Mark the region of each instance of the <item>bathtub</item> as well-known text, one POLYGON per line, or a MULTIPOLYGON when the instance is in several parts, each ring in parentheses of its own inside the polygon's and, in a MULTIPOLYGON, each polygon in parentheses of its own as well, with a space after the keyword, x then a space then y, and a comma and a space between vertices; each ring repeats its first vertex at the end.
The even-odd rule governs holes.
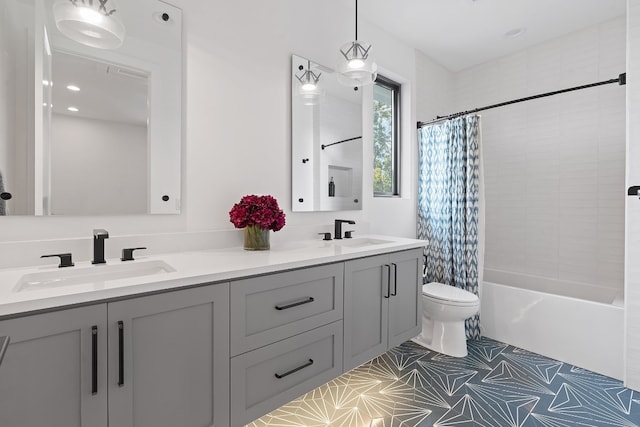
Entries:
POLYGON ((483 282, 480 290, 481 300, 480 310, 482 334, 487 337, 620 380, 623 378, 624 358, 623 353, 624 311, 622 293, 613 289, 494 270, 485 269, 483 282))

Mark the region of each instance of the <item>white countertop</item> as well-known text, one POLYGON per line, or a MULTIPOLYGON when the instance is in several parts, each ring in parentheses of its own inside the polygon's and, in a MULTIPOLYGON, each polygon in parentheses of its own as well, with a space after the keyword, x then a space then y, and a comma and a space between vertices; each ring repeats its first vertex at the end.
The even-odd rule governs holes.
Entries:
MULTIPOLYGON (((369 235, 343 241, 345 245, 362 239, 374 239, 386 241, 385 243, 360 246, 342 246, 340 241, 326 241, 318 240, 289 242, 273 245, 269 251, 246 251, 240 247, 136 257, 136 261, 123 262, 118 259, 107 259, 107 265, 140 263, 150 261, 163 261, 173 268, 174 272, 160 273, 138 277, 40 289, 26 289, 16 292, 16 284, 26 274, 61 271, 55 266, 8 269, 0 269, 0 317, 79 304, 83 304, 206 283, 223 282, 240 278, 382 254, 426 246, 426 241, 386 236, 369 235)), ((93 265, 89 262, 78 262, 72 269, 101 269, 103 265, 93 265)))

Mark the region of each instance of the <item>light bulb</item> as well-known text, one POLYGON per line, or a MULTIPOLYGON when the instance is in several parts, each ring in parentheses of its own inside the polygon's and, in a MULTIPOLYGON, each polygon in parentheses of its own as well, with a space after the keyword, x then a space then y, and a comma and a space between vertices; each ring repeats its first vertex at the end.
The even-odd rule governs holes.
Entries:
POLYGON ((93 25, 102 25, 104 18, 103 14, 96 10, 85 7, 81 7, 77 10, 82 19, 86 22, 93 25))
POLYGON ((352 69, 357 69, 361 68, 365 65, 365 61, 359 58, 352 58, 348 63, 348 67, 352 69))
POLYGON ((305 91, 311 91, 315 90, 317 86, 314 84, 310 82, 309 82, 302 85, 302 90, 305 91))

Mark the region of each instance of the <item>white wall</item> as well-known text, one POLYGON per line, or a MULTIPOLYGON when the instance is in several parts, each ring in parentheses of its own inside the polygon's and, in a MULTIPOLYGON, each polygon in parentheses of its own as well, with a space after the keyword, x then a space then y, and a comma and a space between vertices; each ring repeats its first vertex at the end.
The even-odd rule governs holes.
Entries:
MULTIPOLYGON (((486 205, 486 236, 485 269, 496 269, 614 288, 623 291, 624 227, 625 87, 614 84, 588 89, 482 112, 482 118, 486 205)), ((458 73, 456 98, 458 110, 465 110, 555 90, 616 78, 625 71, 626 20, 621 17, 458 73)))
MULTIPOLYGON (((636 390, 640 390, 640 215, 640 200, 635 197, 626 197, 626 206, 625 309, 625 362, 625 385, 636 390)), ((640 69, 640 0, 628 0, 628 6, 627 23, 628 27, 627 50, 627 67, 629 74, 627 89, 627 158, 626 187, 640 185, 640 165, 638 161, 640 157, 640 81, 637 76, 640 69)))
MULTIPOLYGON (((273 194, 286 211, 288 225, 308 229, 310 238, 319 226, 329 230, 334 219, 338 216, 356 220, 356 230, 370 222, 373 232, 415 236, 415 193, 411 175, 415 173, 415 166, 409 166, 402 199, 379 201, 372 198, 372 172, 365 167, 363 210, 340 213, 291 213, 290 198, 291 187, 290 54, 297 53, 324 64, 336 64, 338 48, 353 37, 353 2, 346 0, 328 2, 319 7, 315 0, 284 0, 273 2, 250 0, 234 1, 174 0, 174 4, 183 9, 185 64, 184 68, 185 94, 183 153, 183 204, 182 215, 74 217, 52 217, 48 218, 18 217, 5 218, 0 231, 0 242, 69 237, 89 237, 93 227, 105 227, 114 235, 225 229, 234 228, 228 219, 228 209, 246 193, 273 194), (389 217, 398 219, 389 225, 389 217)), ((360 20, 359 37, 373 43, 378 64, 392 78, 396 77, 406 84, 405 102, 411 107, 415 102, 415 52, 380 29, 360 20)), ((404 158, 408 165, 412 163, 411 151, 415 150, 415 115, 412 108, 407 114, 403 145, 407 153, 404 158)), ((364 135, 364 165, 372 164, 371 135, 371 130, 364 135)))
POLYGON ((141 214, 148 211, 147 201, 148 151, 146 126, 112 122, 60 114, 54 114, 52 122, 51 185, 51 215, 86 214, 141 214))

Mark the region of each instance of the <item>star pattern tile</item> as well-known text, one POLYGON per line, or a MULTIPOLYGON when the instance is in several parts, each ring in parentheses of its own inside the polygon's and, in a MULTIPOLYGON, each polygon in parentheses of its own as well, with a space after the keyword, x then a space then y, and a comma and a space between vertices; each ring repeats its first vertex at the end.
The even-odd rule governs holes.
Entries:
POLYGON ((468 340, 468 357, 454 358, 428 350, 410 341, 310 392, 253 422, 247 427, 425 427, 429 426, 444 427, 640 427, 640 394, 624 387, 621 382, 595 373, 490 339, 468 340))

